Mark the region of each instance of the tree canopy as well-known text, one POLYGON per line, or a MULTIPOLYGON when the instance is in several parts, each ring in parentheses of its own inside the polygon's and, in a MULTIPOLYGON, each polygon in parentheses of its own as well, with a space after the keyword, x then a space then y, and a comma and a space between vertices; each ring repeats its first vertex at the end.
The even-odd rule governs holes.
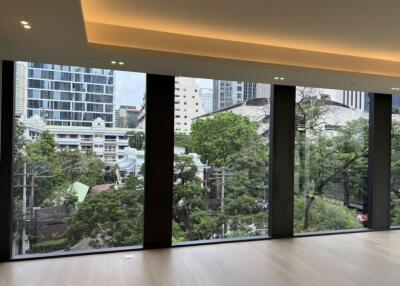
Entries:
POLYGON ((216 167, 229 166, 233 161, 237 153, 240 152, 244 145, 248 143, 251 138, 256 134, 257 124, 250 121, 247 117, 233 114, 232 112, 227 112, 225 113, 219 113, 212 117, 195 121, 192 125, 192 130, 190 136, 190 146, 192 147, 193 151, 201 155, 202 160, 208 164, 216 167))

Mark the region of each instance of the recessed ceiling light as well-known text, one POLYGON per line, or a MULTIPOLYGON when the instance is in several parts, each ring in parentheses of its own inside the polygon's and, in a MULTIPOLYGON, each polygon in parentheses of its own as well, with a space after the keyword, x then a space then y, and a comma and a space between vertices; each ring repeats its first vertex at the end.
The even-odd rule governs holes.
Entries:
POLYGON ((279 77, 274 77, 274 80, 279 80, 279 77))
POLYGON ((30 24, 26 21, 23 20, 19 22, 23 25, 28 25, 30 24))
POLYGON ((124 62, 120 61, 117 63, 120 65, 124 65, 124 62))
POLYGON ((400 91, 400 88, 392 87, 391 90, 396 91, 400 91))
POLYGON ((282 80, 286 79, 283 77, 278 78, 281 80, 282 80))
POLYGON ((273 78, 275 79, 273 80, 278 80, 282 81, 286 78, 277 76, 273 78))
POLYGON ((31 29, 31 26, 29 25, 24 25, 23 27, 26 29, 31 29))
POLYGON ((115 65, 116 63, 117 62, 113 60, 112 59, 111 64, 115 65))

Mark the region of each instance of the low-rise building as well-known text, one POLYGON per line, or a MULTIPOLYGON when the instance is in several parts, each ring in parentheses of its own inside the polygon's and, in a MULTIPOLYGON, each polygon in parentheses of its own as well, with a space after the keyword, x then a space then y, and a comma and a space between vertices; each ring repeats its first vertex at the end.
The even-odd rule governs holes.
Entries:
POLYGON ((143 131, 138 129, 122 128, 106 127, 104 120, 98 118, 93 121, 91 127, 75 126, 62 126, 46 125, 45 121, 37 115, 30 118, 21 118, 20 120, 25 128, 25 137, 28 139, 34 139, 45 130, 47 130, 54 135, 55 140, 60 149, 78 149, 84 151, 92 151, 103 161, 109 166, 116 166, 117 160, 123 158, 124 153, 124 149, 128 147, 128 138, 125 133, 132 130, 143 131))
MULTIPOLYGON (((118 160, 116 168, 117 182, 117 187, 122 187, 126 182, 132 174, 133 175, 138 176, 141 169, 144 163, 145 159, 145 150, 136 150, 138 149, 128 147, 124 150, 123 154, 123 158, 118 160)), ((180 147, 174 147, 174 154, 184 156, 189 156, 192 158, 193 162, 197 168, 196 176, 203 182, 204 180, 204 170, 207 166, 201 162, 200 157, 197 153, 193 153, 185 154, 185 149, 180 147)))

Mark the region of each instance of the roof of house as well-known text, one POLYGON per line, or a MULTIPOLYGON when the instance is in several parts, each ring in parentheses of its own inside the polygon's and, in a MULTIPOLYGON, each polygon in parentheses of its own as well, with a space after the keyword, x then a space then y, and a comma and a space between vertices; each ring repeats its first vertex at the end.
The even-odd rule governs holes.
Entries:
POLYGON ((78 182, 75 182, 69 186, 68 190, 70 191, 74 191, 76 194, 78 198, 78 202, 83 202, 89 190, 89 186, 86 185, 82 183, 78 182))
POLYGON ((92 187, 91 189, 91 193, 98 193, 110 191, 114 189, 114 184, 103 184, 101 185, 97 185, 92 187))

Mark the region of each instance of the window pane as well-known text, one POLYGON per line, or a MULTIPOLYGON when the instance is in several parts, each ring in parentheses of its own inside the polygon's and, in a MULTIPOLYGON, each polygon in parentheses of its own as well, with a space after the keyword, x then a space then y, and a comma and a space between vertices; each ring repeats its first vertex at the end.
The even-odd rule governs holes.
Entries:
POLYGON ((173 242, 260 236, 267 235, 268 172, 269 108, 270 88, 268 84, 175 77, 175 140, 173 242))
POLYGON ((368 218, 367 201, 368 157, 368 97, 367 93, 356 91, 333 90, 303 87, 297 87, 296 98, 295 168, 294 226, 294 233, 360 228, 364 226, 368 218))
POLYGON ((392 128, 391 151, 391 225, 396 226, 400 226, 400 95, 392 95, 392 128))
POLYGON ((145 90, 145 74, 88 68, 17 62, 16 69, 16 121, 14 185, 13 196, 14 203, 13 232, 13 256, 66 251, 141 245, 143 230, 143 200, 144 196, 142 168, 144 164, 144 116, 142 112, 145 90), (73 77, 69 71, 75 72, 73 77))

